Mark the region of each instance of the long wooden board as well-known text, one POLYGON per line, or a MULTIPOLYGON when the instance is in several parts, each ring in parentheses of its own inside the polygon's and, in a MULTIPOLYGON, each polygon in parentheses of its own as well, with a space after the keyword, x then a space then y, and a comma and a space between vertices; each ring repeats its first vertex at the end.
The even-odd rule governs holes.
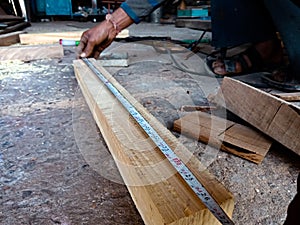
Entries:
MULTIPOLYGON (((60 39, 71 40, 80 40, 82 33, 86 30, 81 30, 79 31, 60 32, 46 33, 33 33, 21 34, 20 36, 20 40, 21 44, 26 45, 48 44, 60 43, 59 42, 60 39)), ((129 31, 126 29, 124 30, 118 34, 117 38, 124 38, 129 36, 129 31)))
POLYGON ((63 47, 60 45, 42 45, 38 46, 18 46, 0 47, 0 60, 4 61, 5 60, 15 60, 28 61, 41 59, 50 58, 61 58, 64 56, 63 47))
POLYGON ((280 99, 259 89, 255 88, 244 83, 231 78, 226 77, 223 80, 219 94, 223 96, 226 108, 255 127, 260 130, 291 150, 300 155, 300 108, 295 105, 280 99))
POLYGON ((253 129, 231 121, 202 112, 194 112, 188 114, 181 118, 175 121, 173 127, 174 131, 181 133, 221 149, 222 150, 233 154, 258 164, 261 163, 272 145, 272 141, 263 134, 253 129))
MULTIPOLYGON (((135 204, 146 225, 181 225, 185 224, 194 225, 215 225, 220 224, 199 199, 180 176, 152 141, 130 116, 130 115, 97 77, 81 60, 74 60, 74 68, 77 79, 87 102, 97 124, 104 138, 135 204)), ((188 167, 203 184, 230 217, 233 213, 234 203, 232 194, 221 185, 200 163, 176 138, 172 133, 168 130, 139 103, 96 61, 92 60, 93 63, 98 69, 143 116, 158 133, 186 164, 188 167)))

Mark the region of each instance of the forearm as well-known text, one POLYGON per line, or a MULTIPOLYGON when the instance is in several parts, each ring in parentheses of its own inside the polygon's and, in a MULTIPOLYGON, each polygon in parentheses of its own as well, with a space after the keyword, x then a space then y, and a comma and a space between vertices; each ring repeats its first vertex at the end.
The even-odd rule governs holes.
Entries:
POLYGON ((138 23, 152 12, 152 11, 161 6, 161 4, 167 1, 168 0, 127 0, 121 4, 121 8, 128 14, 135 23, 138 23))
POLYGON ((106 19, 109 24, 110 21, 115 30, 116 28, 117 33, 121 31, 129 26, 135 22, 129 16, 122 8, 119 8, 113 12, 111 16, 112 17, 107 17, 106 19))

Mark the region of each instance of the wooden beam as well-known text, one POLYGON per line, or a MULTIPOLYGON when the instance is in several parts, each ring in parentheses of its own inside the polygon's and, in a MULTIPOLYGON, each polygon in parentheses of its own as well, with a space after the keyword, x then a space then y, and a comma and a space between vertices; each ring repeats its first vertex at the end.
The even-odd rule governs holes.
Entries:
POLYGON ((271 146, 272 142, 263 134, 253 129, 231 121, 224 119, 202 112, 193 112, 175 121, 173 129, 177 132, 181 133, 218 148, 222 150, 233 154, 258 164, 262 162, 264 158, 271 146))
MULTIPOLYGON (((220 224, 208 210, 171 165, 160 151, 119 102, 89 68, 80 60, 74 60, 74 70, 81 89, 112 155, 135 204, 146 225, 180 225, 184 224, 195 225, 203 225, 207 224, 214 225, 220 224)), ((158 133, 186 164, 188 167, 203 184, 230 217, 232 215, 234 204, 232 194, 225 189, 200 163, 177 139, 172 133, 168 130, 139 103, 95 60, 90 60, 98 69, 143 116, 158 133)))
POLYGON ((60 45, 42 45, 40 46, 16 46, 4 47, 0 47, 0 60, 4 61, 5 60, 15 60, 28 61, 41 59, 50 58, 61 58, 64 56, 63 47, 60 45))
POLYGON ((224 98, 225 107, 229 110, 255 127, 260 130, 291 150, 300 155, 300 108, 297 106, 276 97, 259 89, 255 88, 244 83, 231 78, 225 77, 223 80, 219 94, 219 98, 224 98))
POLYGON ((19 31, 15 32, 6 34, 0 35, 0 46, 9 46, 13 44, 16 44, 20 42, 19 34, 23 33, 23 31, 19 31))
MULTIPOLYGON (((74 41, 80 40, 81 37, 84 30, 79 30, 81 31, 58 32, 48 33, 33 33, 21 34, 20 36, 20 40, 21 44, 26 45, 46 44, 50 44, 59 43, 60 38, 61 39, 70 40, 76 40, 74 41)), ((124 30, 118 34, 117 38, 124 38, 129 36, 129 31, 126 29, 124 30)))

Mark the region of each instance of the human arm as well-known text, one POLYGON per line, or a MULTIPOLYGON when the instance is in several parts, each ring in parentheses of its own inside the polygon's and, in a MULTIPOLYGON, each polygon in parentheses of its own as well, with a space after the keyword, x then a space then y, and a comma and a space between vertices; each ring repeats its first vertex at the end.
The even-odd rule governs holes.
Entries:
POLYGON ((165 0, 128 0, 122 3, 120 7, 111 14, 112 19, 104 21, 92 28, 84 32, 81 38, 80 43, 78 47, 78 57, 91 57, 98 58, 101 52, 110 45, 120 31, 124 29, 134 23, 138 23, 142 20, 154 10, 160 6, 165 0))
POLYGON ((124 29, 130 25, 134 22, 122 8, 118 8, 114 13, 110 15, 107 19, 94 27, 84 32, 81 37, 80 43, 78 47, 78 52, 81 57, 91 57, 98 58, 101 52, 110 45, 119 32, 124 29))

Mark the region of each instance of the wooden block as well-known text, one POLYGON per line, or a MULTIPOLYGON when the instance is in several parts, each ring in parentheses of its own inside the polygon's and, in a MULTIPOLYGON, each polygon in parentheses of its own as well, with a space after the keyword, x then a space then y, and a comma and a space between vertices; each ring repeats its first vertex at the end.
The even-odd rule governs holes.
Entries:
POLYGON ((41 46, 16 46, 4 47, 0 47, 0 59, 1 61, 8 60, 15 60, 28 61, 41 59, 50 58, 61 58, 64 56, 63 47, 60 45, 43 45, 41 46))
POLYGON ((211 115, 207 113, 201 112, 194 112, 188 114, 180 119, 175 121, 173 129, 177 132, 184 134, 193 138, 221 149, 222 150, 233 154, 258 164, 262 162, 264 158, 271 146, 272 142, 263 134, 253 129, 234 122, 211 115))
MULTIPOLYGON (((58 32, 48 33, 35 33, 21 34, 20 36, 20 40, 21 44, 26 45, 48 44, 60 43, 59 42, 60 39, 68 40, 72 40, 76 41, 80 39, 84 30, 79 30, 81 31, 58 32)), ((118 34, 117 38, 124 38, 129 36, 129 31, 126 29, 124 30, 118 34)))
MULTIPOLYGON (((220 224, 216 219, 208 210, 180 176, 150 138, 145 133, 120 103, 96 76, 86 65, 82 60, 74 60, 74 69, 79 84, 96 122, 104 138, 135 204, 146 225, 181 225, 185 224, 194 225, 215 225, 220 224)), ((166 128, 139 103, 102 67, 98 61, 90 59, 97 68, 141 114, 166 142, 186 164, 187 166, 214 197, 221 206, 231 218, 234 206, 232 194, 225 189, 200 163, 177 139, 170 131, 166 128)))
POLYGON ((231 78, 225 77, 223 80, 219 94, 223 96, 226 108, 258 129, 293 151, 300 156, 300 108, 297 106, 273 96, 270 94, 241 82, 231 78))
POLYGON ((16 44, 20 42, 19 34, 21 34, 24 32, 22 31, 18 31, 16 32, 0 35, 0 46, 9 46, 13 44, 16 44))

